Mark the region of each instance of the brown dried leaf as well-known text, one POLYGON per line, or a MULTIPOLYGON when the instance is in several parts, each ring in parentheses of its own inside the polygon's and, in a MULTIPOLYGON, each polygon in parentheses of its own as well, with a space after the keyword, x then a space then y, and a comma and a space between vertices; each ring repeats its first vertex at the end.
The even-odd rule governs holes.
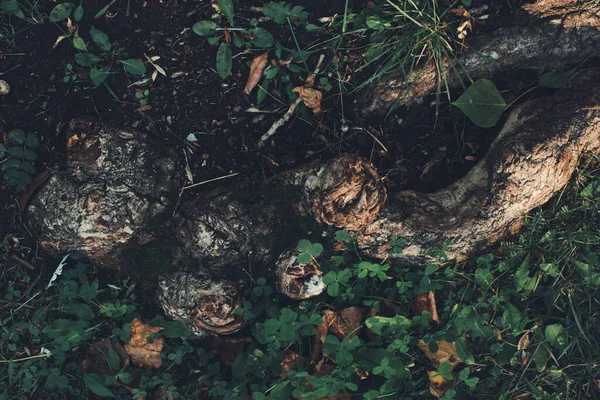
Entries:
POLYGON ((132 328, 130 342, 124 345, 125 350, 131 358, 133 364, 141 368, 160 368, 162 363, 161 358, 161 353, 163 349, 164 341, 164 337, 154 338, 153 343, 148 342, 147 338, 153 334, 158 332, 164 328, 145 323, 135 317, 131 322, 132 328))
POLYGON ((421 339, 418 343, 418 347, 422 350, 436 368, 439 368, 440 364, 445 362, 449 362, 452 366, 454 368, 463 361, 458 356, 456 349, 456 345, 455 342, 448 342, 444 340, 437 342, 438 346, 438 351, 434 353, 430 351, 427 344, 421 339))
POLYGON ((303 102, 305 106, 313 111, 313 114, 317 115, 321 112, 321 108, 322 92, 312 88, 301 86, 293 88, 293 91, 298 93, 303 102))
POLYGON ((211 347, 213 351, 217 354, 221 363, 227 366, 232 366, 237 356, 245 351, 252 342, 251 337, 226 337, 214 336, 211 347))
POLYGON ((359 328, 362 324, 366 311, 365 307, 352 306, 337 312, 330 309, 322 313, 322 321, 320 325, 316 327, 315 339, 313 347, 312 362, 317 364, 317 370, 321 369, 323 361, 317 362, 321 357, 325 339, 330 332, 341 340, 347 335, 353 335, 357 333, 359 328))
POLYGON ((530 334, 531 333, 527 332, 519 339, 518 344, 518 350, 524 350, 528 348, 530 341, 530 334))
POLYGON ((248 79, 243 92, 249 95, 253 89, 253 88, 257 86, 261 79, 265 68, 267 64, 268 60, 268 52, 264 52, 264 53, 256 57, 252 62, 250 67, 250 71, 248 79))
POLYGON ((415 299, 412 304, 412 308, 416 315, 420 316, 423 311, 428 311, 431 316, 430 321, 434 321, 434 322, 439 324, 440 320, 437 310, 434 294, 432 291, 425 293, 420 293, 415 299))
POLYGON ((429 377, 430 383, 430 393, 437 398, 443 398, 447 390, 453 388, 452 381, 448 381, 443 378, 437 371, 427 371, 429 377))

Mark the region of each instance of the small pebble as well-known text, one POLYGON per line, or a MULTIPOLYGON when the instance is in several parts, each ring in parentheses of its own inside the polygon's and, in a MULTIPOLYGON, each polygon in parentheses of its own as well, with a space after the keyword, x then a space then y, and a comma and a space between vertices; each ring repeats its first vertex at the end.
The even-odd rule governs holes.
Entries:
POLYGON ((0 80, 0 95, 8 95, 10 92, 10 88, 9 84, 5 81, 4 80, 0 80))

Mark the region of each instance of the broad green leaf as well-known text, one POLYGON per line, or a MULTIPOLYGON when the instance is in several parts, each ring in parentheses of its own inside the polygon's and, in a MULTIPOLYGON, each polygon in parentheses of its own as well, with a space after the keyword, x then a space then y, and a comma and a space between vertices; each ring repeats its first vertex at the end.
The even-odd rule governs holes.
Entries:
POLYGON ((279 329, 281 325, 281 322, 277 319, 270 319, 265 322, 264 327, 264 331, 269 335, 273 335, 278 332, 279 329))
POLYGON ((198 22, 194 24, 192 29, 197 35, 202 36, 209 36, 215 33, 216 32, 217 24, 211 21, 204 20, 198 22))
POLYGON ((19 5, 17 1, 18 0, 5 0, 1 2, 0 3, 0 11, 11 12, 13 12, 19 9, 19 5))
POLYGON ((470 351, 468 345, 462 340, 460 339, 455 342, 458 357, 462 360, 465 364, 470 365, 475 363, 474 357, 470 351))
POLYGON ((336 297, 339 295, 340 291, 340 286, 338 282, 331 282, 327 287, 327 294, 332 297, 336 297))
POLYGON ((597 272, 593 265, 574 260, 572 262, 576 270, 581 274, 587 284, 600 285, 600 273, 597 272))
POLYGON ((159 332, 162 336, 166 337, 175 338, 179 337, 183 338, 191 336, 192 333, 190 328, 186 325, 180 322, 174 321, 167 321, 159 325, 164 329, 159 332))
POLYGON ((336 354, 336 361, 339 367, 345 367, 351 365, 353 360, 353 357, 349 351, 344 348, 340 348, 335 354, 336 354))
POLYGON ((71 302, 65 306, 65 311, 71 314, 75 315, 81 319, 88 320, 92 320, 94 317, 94 313, 92 309, 89 305, 75 302, 71 302))
POLYGON ((89 389, 95 394, 101 397, 110 398, 115 398, 114 394, 111 391, 105 384, 101 377, 99 375, 92 373, 88 374, 84 374, 84 382, 89 389))
POLYGON ((477 81, 472 85, 452 104, 456 106, 476 125, 482 127, 494 127, 499 120, 502 113, 506 108, 506 103, 492 81, 486 79, 482 79, 477 81))
POLYGON ((78 36, 73 39, 73 46, 77 49, 84 51, 87 51, 86 43, 85 42, 81 37, 78 36))
POLYGON ((120 360, 118 355, 116 351, 113 347, 111 343, 109 342, 107 357, 108 362, 110 369, 114 372, 115 372, 119 371, 120 367, 120 360))
POLYGON ((94 85, 97 86, 106 80, 106 78, 110 75, 110 71, 106 68, 97 68, 93 67, 90 71, 90 77, 94 85))
POLYGON ((494 276, 491 274, 490 269, 486 268, 478 268, 475 274, 475 278, 478 284, 486 289, 490 287, 494 280, 494 276))
POLYGON ((218 0, 217 3, 220 9, 231 24, 233 24, 234 16, 233 0, 218 0))
POLYGON ((542 75, 539 80, 538 86, 542 87, 555 88, 560 88, 566 86, 576 71, 576 67, 572 69, 567 71, 559 72, 549 72, 542 75))
POLYGON ((74 6, 70 3, 62 3, 57 5, 56 5, 52 11, 51 12, 49 16, 50 21, 54 22, 58 22, 68 18, 74 6))
POLYGON ((270 81, 268 79, 264 78, 262 81, 262 85, 258 85, 259 87, 258 91, 257 92, 257 104, 259 104, 259 105, 263 102, 266 97, 270 81))
POLYGON ((251 43, 255 46, 259 48, 265 48, 272 47, 275 41, 271 33, 265 29, 257 27, 250 31, 252 35, 251 43))
POLYGON ((217 52, 216 61, 217 72, 222 79, 226 79, 230 75, 232 67, 232 51, 230 45, 226 43, 221 43, 217 52))
POLYGON ((292 310, 289 308, 283 308, 281 311, 281 316, 280 314, 279 320, 283 323, 290 323, 296 321, 297 317, 298 317, 297 313, 292 310))
POLYGON ((126 72, 136 75, 144 75, 146 72, 146 68, 145 64, 141 61, 136 59, 128 59, 124 60, 120 60, 119 62, 123 65, 126 72))
POLYGON ((294 328, 292 324, 285 324, 280 327, 279 334, 278 338, 283 341, 287 341, 287 342, 295 340, 296 336, 294 328))
POLYGON ((596 179, 596 180, 587 185, 581 192, 581 196, 587 198, 591 199, 595 199, 600 198, 600 179, 596 179))
POLYGON ((545 331, 545 336, 548 341, 550 345, 560 350, 564 349, 566 347, 568 338, 564 327, 560 324, 554 324, 546 326, 545 331))
POLYGON ((91 67, 95 65, 100 62, 100 58, 95 55, 91 53, 77 53, 74 58, 77 64, 84 67, 91 67))
POLYGON ((83 9, 82 4, 80 4, 75 10, 73 16, 75 21, 78 22, 82 20, 84 10, 83 9))
POLYGON ((102 51, 110 51, 112 46, 108 37, 105 33, 93 27, 90 31, 91 37, 94 42, 99 46, 102 51))

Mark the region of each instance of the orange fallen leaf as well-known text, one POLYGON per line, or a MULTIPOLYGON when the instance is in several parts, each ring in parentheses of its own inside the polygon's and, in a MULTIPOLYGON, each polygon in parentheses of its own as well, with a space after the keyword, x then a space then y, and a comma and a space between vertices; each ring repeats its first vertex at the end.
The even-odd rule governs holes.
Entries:
POLYGON ((142 368, 158 368, 162 365, 161 354, 164 344, 164 337, 154 338, 153 343, 149 343, 147 338, 153 334, 158 332, 164 328, 145 323, 135 317, 131 322, 132 328, 130 342, 124 345, 125 350, 131 358, 133 364, 142 368))
POLYGON ((250 71, 247 82, 244 89, 244 93, 249 95, 253 89, 253 88, 257 86, 261 79, 265 68, 267 64, 268 60, 268 52, 264 52, 264 53, 254 58, 252 62, 250 67, 250 71))
POLYGON ((447 362, 451 364, 453 368, 462 362, 457 353, 456 346, 455 342, 448 342, 444 340, 437 342, 438 346, 438 351, 434 353, 430 352, 428 345, 422 340, 420 340, 417 345, 425 354, 430 360, 437 369, 442 363, 447 362))
POLYGON ((224 34, 226 43, 231 43, 232 39, 231 40, 231 36, 227 27, 225 27, 224 30, 224 34))
POLYGON ((429 320, 439 324, 440 320, 437 310, 434 293, 430 291, 426 293, 420 293, 415 299, 412 304, 412 308, 416 315, 420 316, 423 311, 428 311, 431 316, 429 320))
POLYGON ((302 86, 294 87, 293 91, 298 93, 305 106, 313 111, 313 114, 318 115, 321 111, 321 107, 322 93, 315 89, 302 86))
POLYGON ((430 383, 430 393, 437 398, 441 398, 444 397, 447 390, 452 388, 452 381, 447 381, 440 375, 438 371, 427 371, 429 377, 430 383))
POLYGON ((152 105, 148 105, 150 104, 143 106, 142 106, 136 109, 135 111, 137 111, 141 112, 146 111, 152 109, 152 105))

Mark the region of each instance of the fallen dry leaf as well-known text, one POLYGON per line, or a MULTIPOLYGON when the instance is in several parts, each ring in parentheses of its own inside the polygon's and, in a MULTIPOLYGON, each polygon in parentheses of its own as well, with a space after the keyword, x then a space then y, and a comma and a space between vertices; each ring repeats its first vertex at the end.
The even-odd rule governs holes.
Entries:
POLYGON ((253 88, 257 86, 261 79, 265 68, 267 64, 268 60, 268 52, 264 52, 264 53, 254 58, 252 62, 250 67, 250 71, 247 82, 244 89, 244 93, 249 95, 253 89, 253 88))
POLYGON ((422 340, 418 341, 418 346, 430 360, 437 370, 442 363, 447 362, 451 364, 453 368, 454 368, 463 361, 458 357, 455 342, 448 342, 443 340, 439 342, 437 342, 438 346, 438 351, 434 353, 430 351, 427 344, 422 340))
POLYGON ((322 93, 315 89, 302 86, 294 87, 293 91, 298 93, 303 102, 305 106, 313 111, 313 114, 318 115, 321 111, 321 107, 322 93))
POLYGON ((83 370, 89 373, 96 373, 108 376, 114 376, 121 369, 126 369, 129 365, 129 358, 127 353, 121 345, 116 341, 111 341, 104 339, 95 342, 89 346, 85 354, 86 358, 82 362, 82 366, 83 370), (114 370, 109 366, 108 357, 110 351, 109 346, 115 351, 119 359, 119 370, 114 370))
POLYGON ((161 354, 164 344, 164 337, 154 338, 153 343, 148 342, 147 338, 153 334, 158 332, 164 328, 145 323, 135 317, 131 322, 132 328, 130 342, 124 345, 125 350, 131 358, 133 364, 141 368, 158 368, 162 365, 161 354))
POLYGON ((412 304, 412 308, 416 315, 420 316, 423 311, 428 311, 431 316, 429 320, 439 324, 440 320, 437 310, 434 294, 432 291, 425 293, 420 293, 415 299, 412 304))
POLYGON ((452 381, 448 381, 443 378, 437 371, 427 371, 429 377, 430 383, 430 392, 433 396, 437 398, 441 398, 445 396, 446 391, 452 388, 452 381))
POLYGON ((521 337, 518 342, 518 347, 517 347, 519 351, 521 350, 525 350, 529 346, 530 340, 530 333, 528 332, 524 334, 521 337))

